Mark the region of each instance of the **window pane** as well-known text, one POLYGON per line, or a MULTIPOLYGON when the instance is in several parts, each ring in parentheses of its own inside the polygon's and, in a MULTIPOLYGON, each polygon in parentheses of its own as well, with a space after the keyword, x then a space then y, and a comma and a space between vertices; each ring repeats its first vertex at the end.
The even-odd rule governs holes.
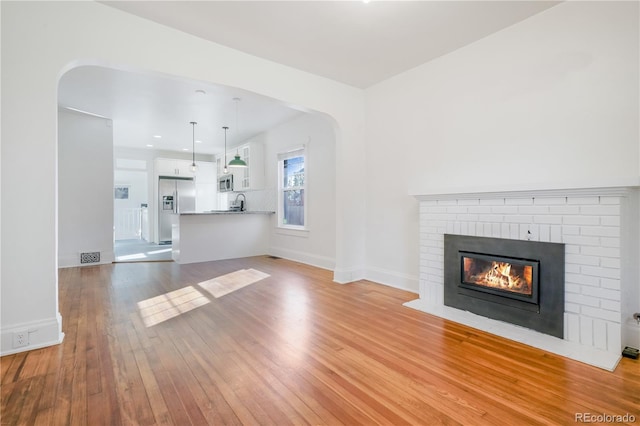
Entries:
POLYGON ((304 157, 300 156, 301 157, 294 157, 287 159, 283 160, 283 188, 299 187, 304 185, 304 157))
POLYGON ((298 190, 284 190, 284 201, 283 224, 299 226, 304 226, 304 189, 298 190))

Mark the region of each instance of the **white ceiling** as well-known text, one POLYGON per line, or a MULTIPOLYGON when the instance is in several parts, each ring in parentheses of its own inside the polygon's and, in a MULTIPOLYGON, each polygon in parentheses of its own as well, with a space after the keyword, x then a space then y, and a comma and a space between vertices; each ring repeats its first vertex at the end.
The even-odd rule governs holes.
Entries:
POLYGON ((543 1, 373 1, 366 3, 359 1, 107 1, 103 3, 130 13, 235 49, 358 87, 364 88, 466 45, 529 17, 558 3, 543 1))
POLYGON ((268 98, 252 93, 224 86, 150 73, 124 71, 93 66, 82 66, 69 71, 60 79, 58 101, 60 106, 70 108, 112 119, 114 145, 127 147, 192 152, 195 132, 195 152, 203 154, 215 154, 224 151, 224 126, 230 127, 227 133, 227 146, 231 147, 281 123, 288 121, 302 112, 268 98), (194 129, 191 124, 192 120, 197 122, 194 129))
MULTIPOLYGON (((102 3, 159 23, 244 52, 357 87, 364 88, 450 52, 523 20, 558 3, 543 1, 372 1, 368 4, 361 1, 107 1, 102 3)), ((114 141, 116 145, 143 147, 152 143, 155 148, 179 151, 191 147, 192 137, 190 121, 197 121, 196 139, 203 142, 196 145, 196 152, 211 153, 221 152, 224 134, 220 127, 227 124, 230 128, 228 143, 234 144, 294 117, 299 111, 257 95, 225 87, 156 75, 126 72, 95 67, 82 67, 70 71, 61 78, 59 101, 63 105, 114 119, 114 141), (236 126, 236 103, 238 107, 238 126, 236 126), (198 94, 195 90, 204 90, 206 94, 198 94), (231 101, 240 96, 241 102, 231 101), (158 133, 162 139, 152 138, 158 133)))

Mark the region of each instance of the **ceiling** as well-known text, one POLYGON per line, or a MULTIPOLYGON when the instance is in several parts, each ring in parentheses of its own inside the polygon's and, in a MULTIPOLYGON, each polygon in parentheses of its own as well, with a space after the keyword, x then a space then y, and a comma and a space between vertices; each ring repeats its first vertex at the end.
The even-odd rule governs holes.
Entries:
MULTIPOLYGON (((558 3, 543 1, 373 1, 369 3, 358 1, 107 1, 101 3, 247 53, 360 88, 365 88, 457 49, 525 19, 558 3)), ((228 142, 233 145, 302 113, 292 108, 254 94, 208 83, 183 80, 160 75, 127 72, 96 67, 81 67, 70 71, 60 80, 59 104, 114 119, 114 141, 116 145, 191 151, 192 139, 191 121, 196 121, 196 152, 209 153, 222 152, 223 138, 222 124, 230 127, 228 142)))
POLYGON ((543 1, 373 1, 366 3, 359 1, 105 1, 108 5, 153 21, 244 52, 358 87, 364 88, 466 45, 529 17, 558 3, 543 1))
POLYGON ((299 110, 254 93, 224 86, 150 73, 125 71, 94 66, 82 66, 69 71, 62 76, 59 85, 58 103, 62 107, 86 112, 113 120, 113 145, 136 148, 192 152, 194 146, 197 154, 216 154, 224 151, 224 131, 221 126, 227 126, 227 145, 231 147, 301 114, 299 110), (194 128, 189 122, 197 122, 194 128))

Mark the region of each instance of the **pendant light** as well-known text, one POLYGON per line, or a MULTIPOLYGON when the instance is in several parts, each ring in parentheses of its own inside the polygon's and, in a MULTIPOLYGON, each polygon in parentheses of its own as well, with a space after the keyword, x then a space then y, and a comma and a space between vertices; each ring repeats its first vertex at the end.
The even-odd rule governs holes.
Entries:
POLYGON ((227 130, 230 129, 226 126, 223 126, 224 132, 224 165, 223 174, 228 174, 228 171, 226 157, 226 152, 227 130))
MULTIPOLYGON (((234 159, 229 162, 229 167, 243 168, 247 168, 247 163, 241 159, 237 148, 236 156, 235 154, 234 159)), ((232 99, 236 104, 236 133, 239 134, 238 119, 238 104, 241 100, 240 98, 236 97, 232 99)))
POLYGON ((194 174, 197 170, 197 166, 195 160, 195 126, 198 122, 189 122, 192 126, 192 161, 191 170, 194 174))

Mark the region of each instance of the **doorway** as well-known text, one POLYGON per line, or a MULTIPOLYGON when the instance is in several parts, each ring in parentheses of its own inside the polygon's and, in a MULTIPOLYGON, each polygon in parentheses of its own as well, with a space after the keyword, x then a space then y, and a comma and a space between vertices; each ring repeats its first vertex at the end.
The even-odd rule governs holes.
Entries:
POLYGON ((154 244, 151 238, 149 215, 149 185, 147 161, 140 159, 117 158, 115 162, 114 176, 114 257, 116 262, 165 261, 171 261, 171 247, 154 244))

